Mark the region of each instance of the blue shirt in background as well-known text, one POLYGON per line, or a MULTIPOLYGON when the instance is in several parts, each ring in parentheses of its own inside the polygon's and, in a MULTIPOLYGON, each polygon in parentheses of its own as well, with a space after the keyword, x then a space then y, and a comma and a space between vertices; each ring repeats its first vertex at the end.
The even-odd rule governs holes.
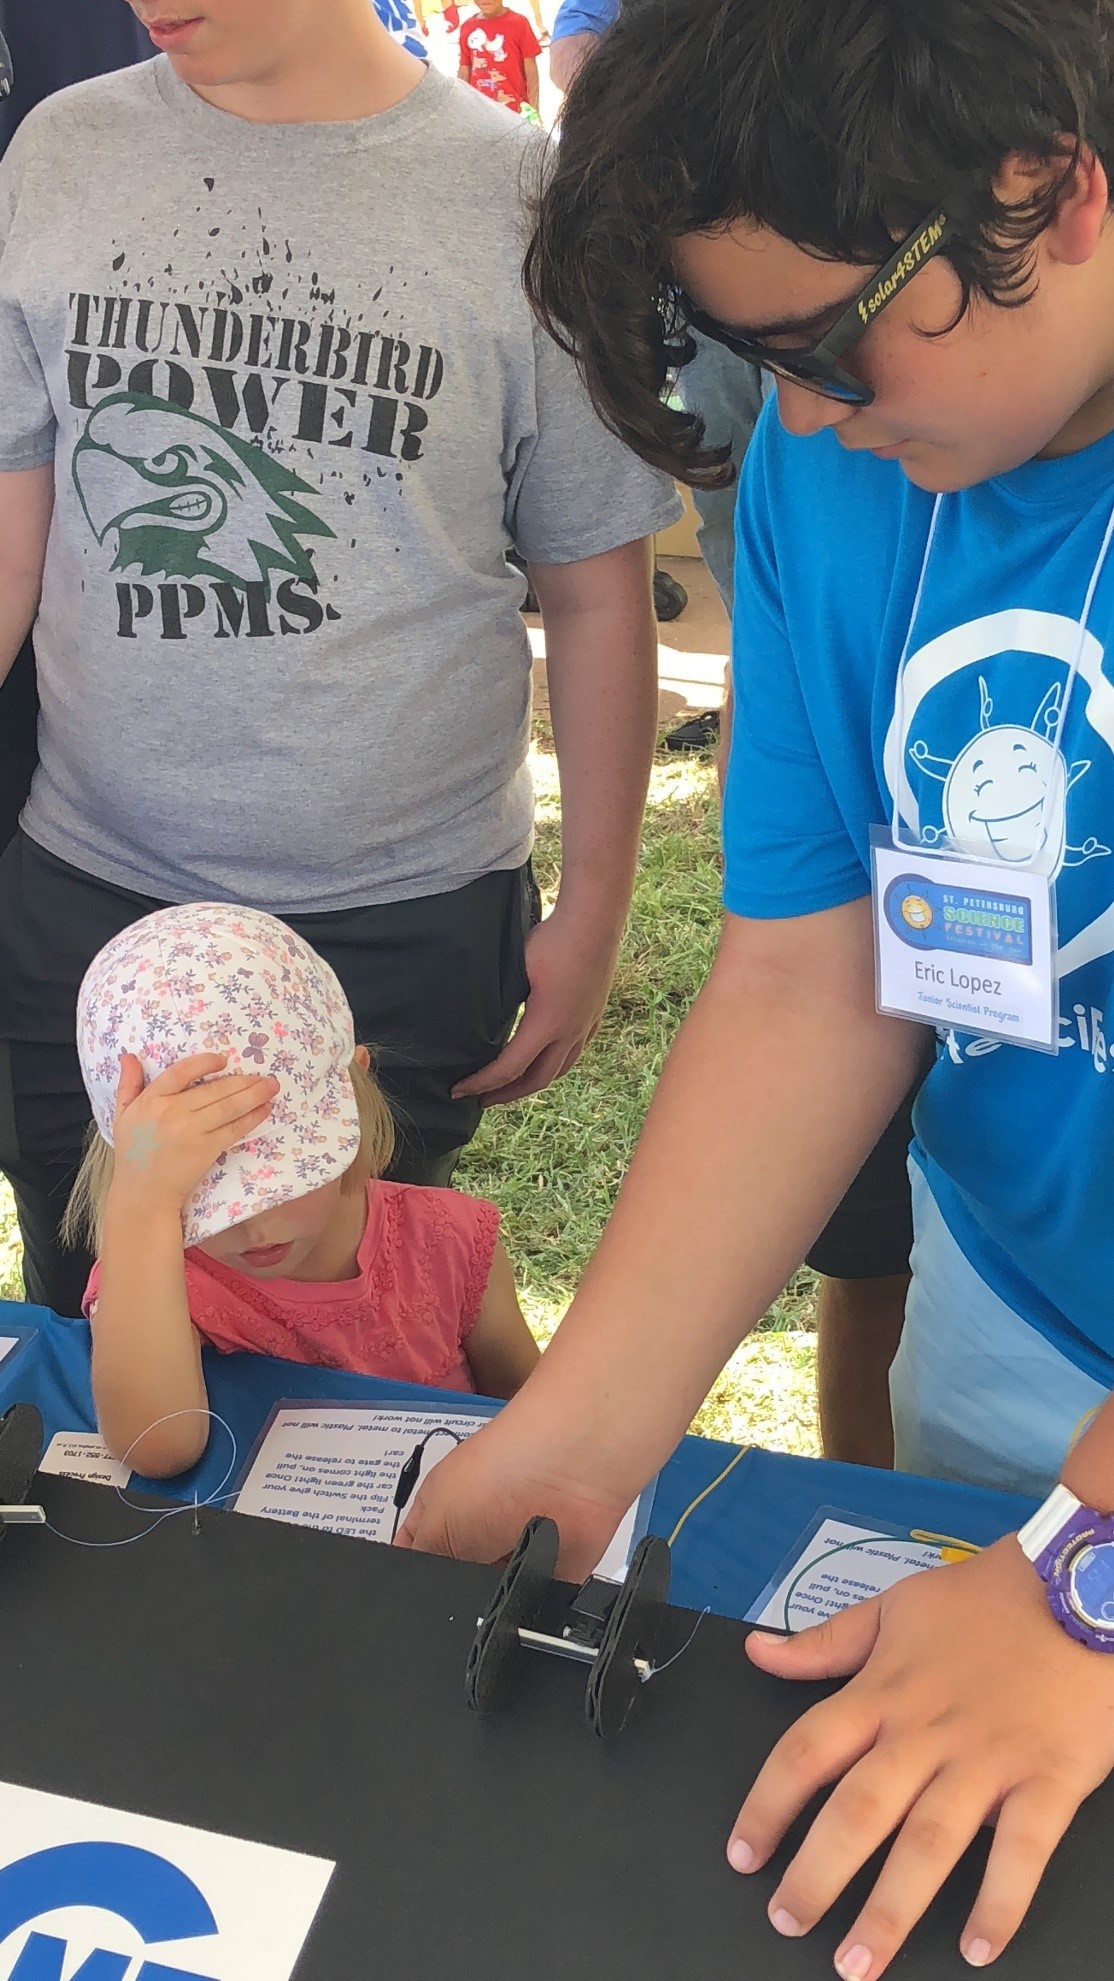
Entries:
POLYGON ((563 0, 552 27, 551 42, 585 32, 601 35, 619 14, 621 0, 563 0))
POLYGON ((394 39, 410 53, 426 63, 429 59, 428 52, 421 38, 415 15, 407 0, 374 0, 375 8, 380 20, 394 39))
POLYGON ((734 661, 737 708, 724 818, 727 909, 757 919, 802 915, 845 903, 869 893, 870 827, 889 824, 899 771, 904 819, 930 843, 948 828, 983 859, 1000 860, 1006 886, 1019 839, 1035 829, 1045 788, 1068 791, 1050 821, 1060 851, 1057 878, 1061 1048, 1057 1057, 952 1031, 942 1010, 939 1052, 916 1109, 914 1151, 954 1238, 986 1283, 1083 1370, 1114 1386, 1114 1035, 1114 553, 1099 583, 1057 762, 1052 741, 1078 639, 1078 621, 1114 501, 1114 435, 1073 456, 1033 463, 943 501, 904 678, 899 736, 895 685, 930 526, 933 498, 912 487, 897 464, 843 451, 831 432, 803 441, 784 434, 773 405, 766 406, 748 454, 739 506, 734 661))

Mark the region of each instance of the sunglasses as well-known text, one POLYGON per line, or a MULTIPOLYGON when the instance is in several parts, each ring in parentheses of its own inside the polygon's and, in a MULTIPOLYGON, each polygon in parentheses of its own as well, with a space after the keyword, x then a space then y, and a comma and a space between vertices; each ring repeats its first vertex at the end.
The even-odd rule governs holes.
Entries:
POLYGON ((775 349, 754 338, 732 331, 698 308, 682 291, 676 294, 686 322, 705 336, 781 378, 823 396, 854 406, 869 406, 875 397, 871 388, 842 368, 837 360, 859 338, 925 263, 941 250, 952 233, 946 214, 936 210, 897 247, 890 259, 873 275, 842 313, 833 327, 814 347, 801 350, 775 349))

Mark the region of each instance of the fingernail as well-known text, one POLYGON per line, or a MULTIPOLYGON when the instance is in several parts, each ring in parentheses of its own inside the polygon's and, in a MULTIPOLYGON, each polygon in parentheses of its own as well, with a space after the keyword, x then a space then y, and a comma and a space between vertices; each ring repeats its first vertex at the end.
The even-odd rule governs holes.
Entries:
POLYGON ((741 1838, 733 1838, 728 1847, 728 1860, 735 1872, 748 1873, 754 1868, 755 1854, 751 1847, 741 1838))
POLYGON ((786 1937, 800 1937, 804 1930, 798 1920, 786 1910, 780 1908, 770 1913, 770 1922, 777 1932, 786 1937))
POLYGON ((836 1959, 835 1967, 842 1981, 865 1981, 870 1972, 873 1960, 872 1952, 863 1945, 856 1945, 836 1959))
POLYGON ((988 1942, 981 1938, 973 1941, 963 1950, 964 1958, 969 1965, 980 1968, 987 1966, 990 1962, 993 1950, 988 1942))

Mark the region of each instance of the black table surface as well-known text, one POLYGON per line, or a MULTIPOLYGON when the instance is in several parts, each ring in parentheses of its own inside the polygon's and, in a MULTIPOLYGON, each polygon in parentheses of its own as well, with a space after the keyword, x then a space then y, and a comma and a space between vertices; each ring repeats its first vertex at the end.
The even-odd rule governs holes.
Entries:
MULTIPOLYGON (((747 1665, 740 1625, 707 1616, 679 1662, 650 1682, 626 1731, 610 1743, 594 1739, 583 1722, 584 1668, 537 1654, 525 1658, 513 1703, 492 1719, 477 1720, 464 1705, 463 1672, 476 1624, 498 1573, 234 1515, 209 1513, 197 1538, 189 1515, 169 1519, 132 1546, 97 1550, 70 1545, 43 1529, 11 1529, 0 1552, 0 1778, 335 1860, 337 1868, 297 1970, 297 1981, 348 1981, 362 1975, 462 1981, 747 1981, 825 1977, 862 1885, 805 1941, 782 1941, 764 1918, 778 1866, 745 1880, 727 1868, 723 1847, 741 1797, 775 1738, 818 1690, 780 1685, 747 1665)), ((1105 1790, 1085 1808, 1047 1876, 1027 1927, 994 1971, 1008 1981, 1108 1974, 1114 1799, 1105 1790)), ((902 1981, 934 1981, 969 1973, 956 1948, 986 1843, 964 1863, 892 1971, 902 1981)), ((105 1541, 145 1527, 109 1490, 45 1478, 35 1484, 53 1524, 69 1535, 105 1541)), ((659 1657, 683 1642, 696 1619, 674 1611, 659 1657)))

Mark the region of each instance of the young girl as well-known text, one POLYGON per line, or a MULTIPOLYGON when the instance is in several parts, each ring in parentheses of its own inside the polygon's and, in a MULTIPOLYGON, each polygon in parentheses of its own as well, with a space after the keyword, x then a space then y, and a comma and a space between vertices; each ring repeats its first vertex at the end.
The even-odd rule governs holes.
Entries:
POLYGON ((539 1355, 520 1311, 494 1205, 455 1192, 383 1182, 394 1144, 390 1114, 369 1070, 369 1052, 355 1046, 351 1013, 333 970, 282 922, 257 911, 214 903, 160 910, 126 929, 98 954, 83 981, 78 999, 78 1048, 96 1125, 67 1214, 66 1235, 89 1234, 97 1259, 84 1300, 93 1335, 93 1386, 100 1428, 110 1450, 149 1476, 173 1476, 198 1460, 209 1436, 205 1415, 206 1399, 201 1343, 377 1376, 508 1398, 523 1384, 539 1355))

